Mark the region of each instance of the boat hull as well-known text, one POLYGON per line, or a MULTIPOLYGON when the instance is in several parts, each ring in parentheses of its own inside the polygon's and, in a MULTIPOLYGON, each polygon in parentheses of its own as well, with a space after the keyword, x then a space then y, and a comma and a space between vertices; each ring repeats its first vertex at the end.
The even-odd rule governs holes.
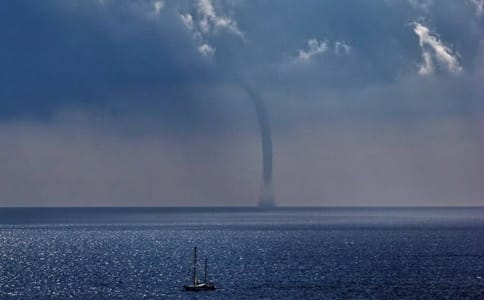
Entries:
POLYGON ((185 291, 202 291, 215 290, 215 286, 213 284, 205 283, 201 283, 203 284, 193 285, 184 285, 183 287, 185 291))

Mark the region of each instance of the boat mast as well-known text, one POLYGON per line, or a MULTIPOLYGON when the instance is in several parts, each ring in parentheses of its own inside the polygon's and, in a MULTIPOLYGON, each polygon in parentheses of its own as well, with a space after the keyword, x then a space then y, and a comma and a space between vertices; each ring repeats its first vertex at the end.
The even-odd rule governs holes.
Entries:
POLYGON ((207 283, 207 258, 205 258, 205 262, 204 275, 204 282, 207 283))
POLYGON ((194 252, 193 269, 193 283, 194 285, 198 284, 197 271, 196 267, 197 263, 197 247, 194 247, 194 252))

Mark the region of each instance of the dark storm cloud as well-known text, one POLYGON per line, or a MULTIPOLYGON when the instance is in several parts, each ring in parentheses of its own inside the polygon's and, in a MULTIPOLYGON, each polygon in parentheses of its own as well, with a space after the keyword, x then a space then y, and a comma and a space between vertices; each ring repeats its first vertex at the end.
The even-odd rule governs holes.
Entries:
POLYGON ((0 97, 3 108, 0 115, 4 119, 28 117, 45 118, 63 109, 91 109, 108 113, 123 113, 127 110, 145 113, 155 110, 159 113, 167 112, 163 117, 172 119, 173 113, 182 119, 189 119, 191 114, 197 105, 190 90, 198 91, 197 85, 202 85, 216 76, 198 56, 190 36, 182 27, 176 14, 170 12, 158 19, 150 10, 149 2, 133 2, 125 1, 101 4, 97 1, 10 1, 1 3, 0 30, 4 40, 1 49, 1 82, 0 97))
POLYGON ((344 204, 420 204, 451 204, 458 196, 469 204, 478 204, 483 163, 478 153, 482 150, 482 134, 475 128, 482 120, 483 94, 479 87, 482 76, 484 19, 471 0, 296 1, 159 1, 158 10, 152 0, 127 1, 102 0, 64 1, 58 0, 32 1, 21 0, 0 2, 0 139, 2 143, 1 204, 81 204, 89 198, 92 204, 196 204, 203 199, 208 204, 254 204, 258 187, 257 117, 249 98, 240 84, 240 78, 247 80, 266 102, 274 135, 274 173, 276 192, 281 204, 338 204, 345 197, 344 204), (462 71, 455 75, 446 65, 445 53, 451 54, 462 71), (426 53, 433 65, 432 74, 419 74, 426 53), (429 30, 423 43, 415 32, 416 23, 429 30), (190 30, 180 16, 189 14, 198 27, 190 30), (213 4, 214 16, 200 8, 208 3, 213 4), (203 55, 200 48, 213 49, 212 55, 203 55), (395 202, 388 202, 392 191, 396 191, 395 202), (200 22, 205 18, 210 26, 206 30, 200 22), (298 194, 306 203, 297 202, 298 194))
MULTIPOLYGON (((456 1, 440 1, 438 5, 429 5, 425 11, 418 11, 407 1, 373 1, 369 3, 358 1, 304 1, 304 5, 296 5, 291 1, 254 1, 249 4, 237 1, 213 3, 218 13, 227 15, 236 21, 244 39, 223 30, 205 36, 206 42, 216 49, 216 57, 211 61, 200 56, 191 32, 182 25, 180 14, 187 13, 196 14, 197 2, 188 1, 166 2, 158 14, 154 11, 154 1, 10 1, 2 3, 0 31, 4 41, 1 48, 1 79, 0 100, 4 108, 1 113, 3 118, 30 116, 49 116, 54 112, 64 109, 103 109, 107 112, 122 113, 127 109, 136 112, 169 112, 162 117, 183 120, 189 115, 196 119, 211 113, 211 108, 219 106, 223 110, 224 102, 217 99, 233 97, 220 86, 237 87, 237 79, 241 74, 263 84, 258 89, 310 90, 314 87, 341 90, 363 88, 369 85, 393 83, 403 77, 413 77, 421 59, 417 36, 413 32, 411 23, 421 18, 459 53, 459 60, 466 72, 474 72, 482 23, 475 17, 472 4, 457 5, 456 1), (336 55, 332 49, 301 66, 290 62, 311 38, 329 42, 331 48, 337 42, 346 42, 352 47, 349 55, 336 55), (209 98, 216 103, 205 105, 203 98, 209 98), (215 96, 211 87, 224 91, 215 96)), ((340 102, 344 106, 351 103, 340 102)))

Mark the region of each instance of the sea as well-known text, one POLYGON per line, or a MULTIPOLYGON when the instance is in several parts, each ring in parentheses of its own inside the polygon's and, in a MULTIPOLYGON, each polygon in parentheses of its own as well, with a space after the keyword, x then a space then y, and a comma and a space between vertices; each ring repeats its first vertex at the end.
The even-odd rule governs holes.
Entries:
POLYGON ((289 207, 266 210, 242 207, 236 208, 207 207, 199 208, 0 208, 0 299, 484 299, 484 208, 386 208, 382 207, 336 208, 315 208, 289 207), (203 259, 208 258, 207 280, 215 282, 216 291, 185 292, 182 287, 191 282, 193 253, 194 246, 198 248, 200 276, 203 280, 203 259))

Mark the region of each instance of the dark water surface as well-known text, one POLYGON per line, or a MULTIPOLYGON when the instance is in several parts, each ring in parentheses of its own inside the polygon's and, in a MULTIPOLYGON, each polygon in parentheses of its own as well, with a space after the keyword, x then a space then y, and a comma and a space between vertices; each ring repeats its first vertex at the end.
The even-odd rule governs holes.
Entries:
POLYGON ((484 299, 484 208, 401 209, 377 208, 284 209, 270 211, 260 211, 248 209, 104 209, 0 209, 0 299, 290 299, 484 299), (189 281, 193 245, 199 247, 201 257, 209 257, 209 276, 221 289, 211 292, 183 292, 181 286, 189 281))

